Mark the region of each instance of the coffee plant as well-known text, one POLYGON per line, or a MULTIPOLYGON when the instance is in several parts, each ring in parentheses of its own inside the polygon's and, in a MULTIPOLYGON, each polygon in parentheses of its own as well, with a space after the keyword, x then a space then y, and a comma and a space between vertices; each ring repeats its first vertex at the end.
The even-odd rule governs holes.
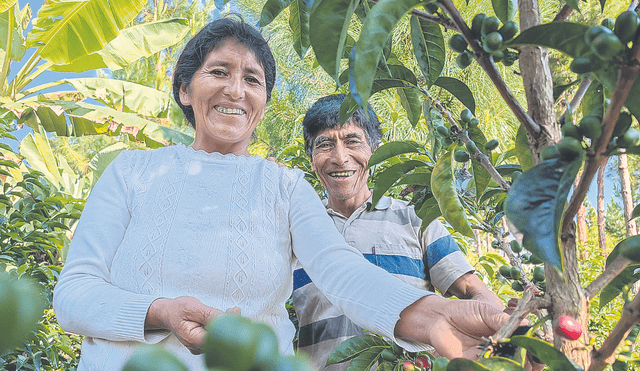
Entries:
MULTIPOLYGON (((446 365, 434 363, 434 370, 522 370, 526 358, 521 350, 528 352, 552 370, 602 370, 612 363, 617 371, 638 363, 624 345, 634 341, 640 300, 629 295, 629 288, 640 276, 636 272, 640 244, 635 236, 623 240, 608 257, 605 270, 590 282, 584 282, 579 274, 574 218, 598 169, 608 157, 622 153, 640 155, 639 135, 633 124, 640 116, 640 36, 636 2, 593 25, 567 19, 579 13, 584 3, 573 0, 553 2, 558 10, 554 20, 544 20, 536 0, 493 0, 490 8, 464 19, 460 12, 466 3, 447 0, 364 0, 281 1, 271 0, 264 5, 260 25, 267 25, 286 8, 297 51, 302 58, 312 49, 318 64, 348 96, 341 108, 341 121, 345 121, 358 106, 367 106, 370 97, 395 89, 411 125, 430 134, 428 142, 402 141, 384 143, 372 156, 369 165, 374 170, 373 203, 392 188, 405 188, 425 226, 442 216, 456 232, 473 239, 479 230, 494 235, 494 246, 504 251, 507 261, 499 269, 501 280, 510 281, 513 291, 522 293, 511 320, 488 341, 477 362, 455 358, 446 365), (483 69, 504 100, 518 124, 515 147, 504 152, 499 141, 487 137, 484 132, 490 124, 475 117, 475 93, 460 80, 443 75, 452 59, 461 70, 475 62, 483 69), (595 345, 588 330, 591 299, 600 296, 600 307, 622 294, 626 303, 620 319, 602 343, 595 345), (547 49, 553 49, 575 77, 577 82, 554 90, 547 49), (504 68, 512 68, 522 77, 527 109, 516 98, 500 72, 504 68), (534 318, 533 331, 513 336, 522 318, 534 318), (507 342, 518 349, 511 358, 501 356, 497 349, 507 342), (568 104, 558 111, 556 99, 561 94, 575 94, 568 104), (505 215, 514 231, 507 234, 500 223, 505 215), (466 182, 460 186, 460 168, 465 172, 466 182), (455 98, 441 100, 442 91, 455 98), (454 34, 445 39, 449 29, 454 34)), ((335 349, 333 362, 350 361, 352 370, 367 370, 377 363, 379 369, 406 369, 405 362, 416 363, 415 355, 393 353, 390 343, 368 335, 349 340, 348 351, 335 349)), ((596 6, 603 10, 613 2, 602 0, 596 6)))

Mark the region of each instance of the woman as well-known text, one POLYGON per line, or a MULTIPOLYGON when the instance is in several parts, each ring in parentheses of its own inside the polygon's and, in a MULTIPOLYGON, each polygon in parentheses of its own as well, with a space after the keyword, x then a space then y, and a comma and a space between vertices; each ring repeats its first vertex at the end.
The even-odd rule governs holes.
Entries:
POLYGON ((194 143, 189 147, 178 145, 150 151, 125 151, 106 169, 87 203, 77 229, 54 296, 54 307, 60 324, 66 330, 86 336, 78 370, 118 370, 139 343, 163 343, 195 370, 205 369, 198 353, 205 335, 204 324, 224 311, 233 311, 271 325, 278 335, 282 352, 291 353, 294 330, 284 304, 292 292, 292 268, 297 258, 317 285, 356 323, 393 339, 395 333, 409 340, 430 341, 437 348, 450 348, 454 355, 472 354, 480 336, 491 334, 505 318, 498 312, 477 304, 458 308, 466 321, 478 314, 473 336, 452 332, 453 345, 437 344, 433 330, 453 330, 446 300, 404 284, 369 263, 343 241, 311 186, 304 181, 302 172, 279 168, 277 164, 248 154, 247 147, 253 130, 262 118, 275 80, 275 64, 267 43, 257 31, 242 21, 224 18, 209 24, 187 44, 174 69, 173 95, 196 130, 194 143), (493 323, 488 329, 483 321, 493 323))

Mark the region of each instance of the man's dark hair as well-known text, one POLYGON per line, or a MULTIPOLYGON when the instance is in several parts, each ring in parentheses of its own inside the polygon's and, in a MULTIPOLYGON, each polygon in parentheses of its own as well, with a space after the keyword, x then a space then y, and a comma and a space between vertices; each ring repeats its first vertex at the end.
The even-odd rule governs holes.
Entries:
POLYGON ((239 15, 237 20, 232 18, 222 18, 211 22, 201 29, 186 45, 175 66, 173 74, 173 97, 182 110, 190 124, 195 127, 195 119, 192 107, 183 105, 180 100, 180 88, 183 83, 189 85, 195 73, 202 65, 208 54, 225 40, 231 38, 246 46, 254 55, 264 69, 267 97, 267 102, 270 100, 276 73, 275 61, 267 42, 257 29, 246 23, 239 15))
MULTIPOLYGON (((340 107, 346 96, 345 94, 335 94, 323 97, 317 100, 307 111, 302 123, 306 154, 312 159, 313 147, 313 143, 317 135, 324 130, 339 125, 339 115, 340 107)), ((362 128, 365 133, 367 141, 372 150, 376 148, 380 142, 382 135, 381 131, 379 127, 380 123, 371 105, 368 105, 368 119, 366 118, 364 110, 360 107, 350 118, 352 123, 362 128)))

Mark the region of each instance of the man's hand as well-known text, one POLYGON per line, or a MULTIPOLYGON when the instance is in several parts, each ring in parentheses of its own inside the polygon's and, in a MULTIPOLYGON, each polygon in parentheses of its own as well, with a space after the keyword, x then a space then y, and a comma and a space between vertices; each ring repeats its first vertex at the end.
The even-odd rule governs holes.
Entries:
POLYGON ((472 299, 488 303, 500 310, 505 310, 503 302, 495 293, 488 289, 484 283, 479 277, 472 273, 466 273, 457 279, 448 290, 448 292, 461 299, 472 299))
POLYGON ((277 163, 279 167, 285 167, 285 164, 276 160, 276 158, 272 157, 269 157, 265 158, 269 161, 271 161, 277 163))
POLYGON ((186 347, 194 354, 200 354, 206 335, 205 325, 215 318, 226 313, 240 314, 240 308, 232 308, 224 312, 214 308, 204 305, 197 298, 184 296, 173 299, 157 299, 151 305, 147 313, 147 317, 145 323, 145 329, 149 330, 158 329, 163 329, 171 331, 185 347, 186 347))
POLYGON ((422 298, 403 310, 395 328, 395 334, 400 338, 432 345, 440 355, 450 359, 462 357, 473 360, 478 358, 479 348, 482 338, 493 335, 510 317, 489 304, 473 300, 454 300, 446 299, 436 295, 430 295, 422 298))

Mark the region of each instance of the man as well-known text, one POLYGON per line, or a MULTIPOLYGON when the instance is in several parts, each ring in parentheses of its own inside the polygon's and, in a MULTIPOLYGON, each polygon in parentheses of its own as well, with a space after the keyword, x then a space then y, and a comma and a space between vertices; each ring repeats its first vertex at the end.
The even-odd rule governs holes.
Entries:
MULTIPOLYGON (((367 186, 368 172, 367 165, 371 155, 380 142, 381 137, 380 124, 373 110, 369 107, 368 120, 361 108, 342 126, 339 125, 339 109, 345 95, 331 95, 319 99, 307 112, 303 121, 305 150, 312 162, 312 170, 316 172, 327 192, 326 207, 336 226, 349 244, 361 251, 369 261, 385 269, 402 280, 417 287, 433 291, 433 285, 445 296, 454 295, 462 299, 473 299, 486 302, 502 310, 504 306, 501 300, 474 274, 474 270, 442 223, 436 220, 429 225, 424 232, 420 231, 421 221, 415 213, 414 208, 404 201, 385 197, 370 211, 372 193, 367 186)), ((363 332, 361 328, 354 324, 325 298, 311 281, 302 268, 294 271, 294 289, 293 298, 300 323, 299 349, 309 354, 318 368, 325 370, 346 370, 348 362, 323 368, 329 355, 340 342, 363 332)))

